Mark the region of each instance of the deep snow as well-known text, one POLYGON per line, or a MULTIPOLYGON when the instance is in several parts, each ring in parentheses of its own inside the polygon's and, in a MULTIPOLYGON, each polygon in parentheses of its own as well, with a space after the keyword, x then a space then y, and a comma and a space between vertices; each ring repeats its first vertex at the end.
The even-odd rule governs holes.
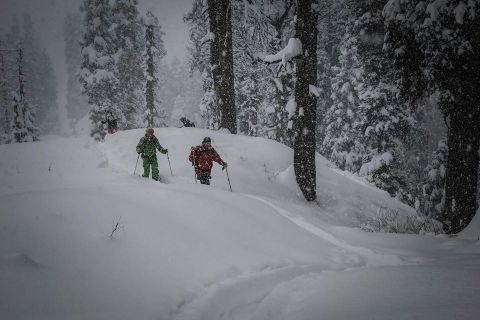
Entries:
POLYGON ((158 154, 162 183, 140 178, 141 164, 139 160, 136 177, 132 175, 137 158, 134 148, 144 130, 131 130, 108 136, 105 143, 94 143, 88 137, 65 138, 50 136, 39 142, 0 146, 0 319, 374 319, 477 319, 480 309, 477 301, 480 296, 480 224, 478 215, 468 230, 458 237, 364 233, 357 227, 380 208, 395 208, 403 214, 412 213, 410 208, 396 201, 363 180, 339 171, 318 155, 318 202, 306 204, 296 186, 292 168, 292 150, 273 141, 190 128, 166 128, 156 130, 160 143, 168 148, 174 176, 170 175, 167 158, 158 154), (195 184, 192 167, 187 158, 190 147, 199 144, 205 135, 211 136, 218 152, 229 165, 233 194, 229 190, 226 176, 219 166, 214 166, 212 187, 195 184), (119 220, 120 229, 110 238, 112 227, 119 220))

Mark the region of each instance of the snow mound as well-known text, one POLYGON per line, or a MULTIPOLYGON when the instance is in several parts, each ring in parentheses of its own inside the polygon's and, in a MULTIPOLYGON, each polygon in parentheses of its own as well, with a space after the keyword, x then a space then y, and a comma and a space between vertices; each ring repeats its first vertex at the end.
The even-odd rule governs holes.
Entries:
POLYGON ((476 213, 476 214, 468 226, 460 233, 460 237, 467 239, 475 240, 479 241, 480 239, 480 208, 479 208, 476 213))
MULTIPOLYGON (((217 151, 227 163, 232 186, 234 192, 259 195, 274 199, 293 212, 300 210, 305 211, 305 202, 296 182, 293 167, 293 149, 268 139, 234 135, 228 133, 194 128, 162 128, 154 130, 162 146, 169 149, 169 155, 173 173, 171 178, 167 157, 158 153, 160 174, 165 178, 169 177, 171 183, 194 184, 194 175, 192 166, 188 159, 190 148, 200 144, 204 136, 210 136, 217 151)), ((413 214, 414 210, 390 197, 387 193, 376 188, 364 179, 333 168, 331 163, 317 153, 317 187, 318 199, 316 208, 309 208, 309 214, 329 223, 350 226, 359 226, 377 213, 379 209, 396 209, 402 214, 413 214)), ((116 171, 133 174, 137 158, 135 147, 140 137, 144 135, 144 130, 130 130, 107 136, 104 151, 110 167, 116 171)), ((215 189, 229 190, 227 178, 220 166, 214 164, 212 184, 215 189)), ((141 159, 137 167, 136 174, 141 175, 141 159)))

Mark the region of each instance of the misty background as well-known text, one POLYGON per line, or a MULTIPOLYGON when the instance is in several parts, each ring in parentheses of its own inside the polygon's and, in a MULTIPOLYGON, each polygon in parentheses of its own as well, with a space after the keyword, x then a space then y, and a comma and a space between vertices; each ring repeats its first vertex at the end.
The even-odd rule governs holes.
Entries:
MULTIPOLYGON (((69 131, 69 126, 66 113, 66 96, 67 68, 65 55, 64 20, 67 13, 78 13, 83 0, 1 0, 0 5, 0 34, 7 34, 12 25, 13 17, 16 16, 19 22, 20 28, 22 28, 24 14, 30 14, 36 31, 35 37, 41 48, 45 49, 51 60, 57 82, 57 98, 59 109, 59 115, 61 127, 61 132, 65 133, 69 131)), ((189 39, 186 25, 183 21, 183 17, 191 8, 193 0, 139 0, 139 11, 142 16, 148 10, 152 11, 158 18, 164 32, 163 39, 167 53, 164 59, 164 63, 178 65, 183 64, 189 39)))

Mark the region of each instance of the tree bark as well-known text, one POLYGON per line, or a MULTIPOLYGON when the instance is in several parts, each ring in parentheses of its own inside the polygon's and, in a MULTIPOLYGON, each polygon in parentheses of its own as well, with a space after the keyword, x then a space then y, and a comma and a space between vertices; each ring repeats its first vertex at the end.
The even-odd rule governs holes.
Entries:
POLYGON ((295 86, 295 98, 297 107, 294 127, 295 131, 294 154, 294 168, 297 182, 304 196, 307 201, 312 201, 316 199, 316 176, 315 153, 316 111, 316 98, 309 91, 309 85, 317 86, 317 59, 316 55, 317 43, 317 34, 315 14, 312 9, 312 0, 298 0, 296 28, 296 37, 299 38, 302 44, 303 54, 296 62, 296 70, 297 80, 295 86))
POLYGON ((149 111, 149 114, 147 118, 147 123, 148 127, 154 127, 154 116, 156 112, 155 103, 155 89, 156 81, 154 58, 153 54, 152 49, 154 38, 154 30, 153 26, 147 26, 145 32, 146 36, 147 50, 147 57, 146 61, 147 71, 146 94, 146 106, 149 111))
POLYGON ((475 215, 477 207, 477 187, 479 156, 480 137, 479 133, 480 125, 480 117, 478 112, 468 112, 468 110, 474 110, 477 108, 459 108, 459 112, 453 112, 450 116, 450 124, 448 132, 448 158, 445 187, 445 212, 444 229, 446 233, 455 234, 461 231, 468 225, 475 215))
POLYGON ((216 95, 217 105, 220 110, 220 127, 228 129, 232 133, 237 133, 235 100, 234 81, 233 56, 232 41, 232 31, 231 16, 232 12, 231 1, 225 0, 208 0, 208 10, 210 27, 210 31, 215 38, 211 42, 210 53, 210 57, 214 86, 214 91, 216 95))

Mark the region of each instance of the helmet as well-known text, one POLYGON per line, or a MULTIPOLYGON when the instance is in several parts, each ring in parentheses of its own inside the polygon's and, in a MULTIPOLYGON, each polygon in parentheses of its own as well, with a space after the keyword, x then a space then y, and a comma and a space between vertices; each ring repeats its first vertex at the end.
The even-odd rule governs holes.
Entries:
POLYGON ((211 138, 209 137, 205 137, 202 142, 202 144, 207 143, 211 143, 211 138))
POLYGON ((153 136, 154 132, 154 129, 152 128, 147 128, 146 130, 146 134, 152 134, 153 136))

